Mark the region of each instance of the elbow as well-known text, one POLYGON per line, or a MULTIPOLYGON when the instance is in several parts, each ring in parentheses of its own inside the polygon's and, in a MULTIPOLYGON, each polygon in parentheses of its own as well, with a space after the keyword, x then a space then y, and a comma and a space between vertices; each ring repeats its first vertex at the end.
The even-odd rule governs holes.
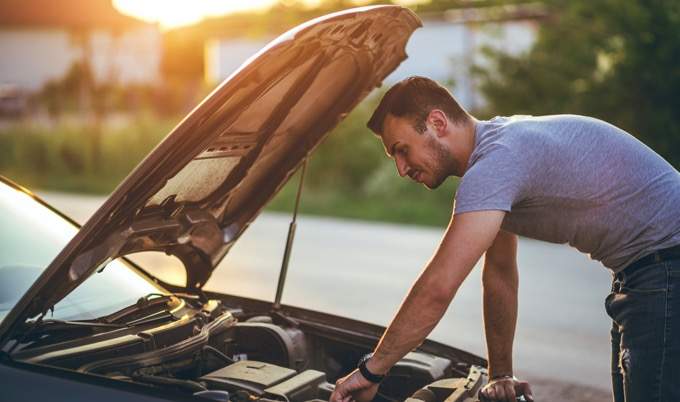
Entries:
POLYGON ((427 300, 426 304, 437 308, 441 308, 446 309, 455 295, 458 289, 458 286, 451 286, 446 284, 445 281, 428 281, 430 282, 422 283, 419 287, 418 292, 422 295, 423 299, 427 300))
POLYGON ((486 263, 482 272, 482 284, 484 289, 492 289, 501 287, 504 288, 511 288, 518 289, 518 274, 516 264, 490 264, 486 263))

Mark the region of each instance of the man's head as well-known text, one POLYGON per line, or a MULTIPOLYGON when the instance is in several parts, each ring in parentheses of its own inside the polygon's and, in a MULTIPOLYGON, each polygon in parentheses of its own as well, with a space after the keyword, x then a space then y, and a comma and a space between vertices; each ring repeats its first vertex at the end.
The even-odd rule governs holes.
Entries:
POLYGON ((453 174, 461 176, 464 172, 474 139, 470 135, 474 120, 466 111, 461 108, 446 88, 427 78, 421 77, 411 77, 399 82, 389 89, 374 112, 367 126, 382 139, 387 154, 394 159, 400 176, 408 176, 432 189, 437 187, 449 176, 453 174))

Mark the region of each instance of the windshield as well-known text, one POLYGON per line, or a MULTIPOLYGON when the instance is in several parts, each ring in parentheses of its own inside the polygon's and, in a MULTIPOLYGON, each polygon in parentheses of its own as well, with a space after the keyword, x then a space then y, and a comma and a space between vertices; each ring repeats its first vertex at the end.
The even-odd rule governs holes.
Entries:
MULTIPOLYGON (((22 192, 0 182, 0 322, 4 318, 32 284, 78 230, 76 226, 22 192)), ((93 275, 65 298, 55 305, 53 317, 61 319, 92 319, 118 310, 134 303, 143 296, 160 290, 139 275, 124 261, 119 259, 112 262, 100 273, 93 275)))

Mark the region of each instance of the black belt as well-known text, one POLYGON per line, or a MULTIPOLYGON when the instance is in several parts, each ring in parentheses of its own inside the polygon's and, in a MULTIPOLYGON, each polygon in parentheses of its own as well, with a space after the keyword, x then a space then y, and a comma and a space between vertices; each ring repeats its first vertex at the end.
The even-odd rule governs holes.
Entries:
POLYGON ((630 273, 635 270, 641 267, 657 263, 669 260, 680 259, 680 245, 660 250, 655 251, 637 260, 626 267, 622 272, 630 273))

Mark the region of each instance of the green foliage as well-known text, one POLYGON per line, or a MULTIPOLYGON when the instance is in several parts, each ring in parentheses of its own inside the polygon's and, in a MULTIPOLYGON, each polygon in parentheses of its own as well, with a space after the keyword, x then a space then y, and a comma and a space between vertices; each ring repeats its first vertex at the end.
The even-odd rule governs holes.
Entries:
POLYGON ((608 0, 596 1, 582 0, 566 1, 547 0, 551 17, 541 25, 537 42, 529 53, 516 57, 487 49, 487 53, 493 62, 491 68, 475 70, 482 83, 481 88, 489 103, 486 114, 541 114, 572 113, 589 115, 606 120, 630 132, 661 154, 676 167, 680 168, 680 100, 680 30, 680 2, 668 0, 608 0))
POLYGON ((326 138, 323 144, 313 153, 308 171, 307 184, 310 189, 322 189, 332 183, 333 187, 348 191, 355 191, 362 188, 369 175, 379 167, 385 158, 379 139, 371 134, 365 126, 378 100, 374 97, 358 105, 326 138))
POLYGON ((4 128, 0 133, 0 173, 30 188, 37 188, 94 193, 109 193, 169 131, 172 126, 170 121, 160 121, 144 117, 140 117, 128 125, 101 127, 87 124, 62 122, 54 127, 50 127, 20 123, 4 128), (99 148, 92 145, 92 137, 100 139, 99 148), (100 131, 98 135, 93 135, 93 131, 100 131))
MULTIPOLYGON (((450 218, 457 180, 451 179, 439 189, 432 191, 407 179, 399 177, 393 161, 386 156, 381 141, 366 128, 366 124, 382 94, 375 94, 356 107, 329 135, 313 154, 309 162, 300 208, 302 213, 362 219, 445 226, 450 218)), ((279 211, 291 211, 299 179, 293 179, 271 203, 270 208, 279 211)))
POLYGON ((139 115, 149 112, 165 117, 174 117, 188 112, 211 90, 199 81, 166 78, 157 84, 121 84, 114 81, 96 81, 88 63, 74 62, 64 76, 47 82, 31 99, 32 108, 36 110, 45 110, 52 120, 60 120, 62 116, 76 113, 85 118, 100 120, 114 113, 139 115))
MULTIPOLYGON (((410 6, 416 13, 425 13, 444 12, 452 9, 463 8, 480 8, 498 6, 505 6, 514 4, 518 4, 535 2, 535 0, 455 0, 431 0, 419 2, 410 6)), ((384 4, 380 2, 375 2, 375 4, 384 4)))
MULTIPOLYGON (((365 128, 366 114, 372 110, 372 105, 362 104, 321 144, 312 157, 307 172, 301 207, 302 213, 443 226, 448 222, 456 182, 452 181, 433 193, 410 181, 398 177, 392 161, 385 156, 380 141, 365 128)), ((173 122, 141 118, 119 128, 105 126, 102 130, 101 156, 96 158, 88 140, 92 128, 79 124, 62 123, 52 128, 22 124, 14 125, 0 132, 0 173, 30 188, 105 194, 110 192, 170 130, 173 122)), ((293 179, 271 203, 270 210, 290 211, 293 205, 298 179, 293 179)))
MULTIPOLYGON (((301 213, 443 226, 448 224, 456 182, 452 180, 437 191, 431 191, 397 175, 394 164, 384 153, 381 141, 366 128, 365 124, 378 99, 374 97, 361 104, 332 132, 313 154, 309 163, 301 205, 301 213)), ((105 194, 111 192, 171 129, 177 120, 162 120, 148 116, 142 116, 122 124, 106 123, 100 126, 78 122, 69 123, 64 119, 53 127, 19 123, 0 129, 0 173, 30 188, 105 194), (98 130, 99 148, 92 146, 93 132, 98 130)), ((298 181, 295 177, 271 203, 270 210, 291 211, 294 201, 298 181)))

